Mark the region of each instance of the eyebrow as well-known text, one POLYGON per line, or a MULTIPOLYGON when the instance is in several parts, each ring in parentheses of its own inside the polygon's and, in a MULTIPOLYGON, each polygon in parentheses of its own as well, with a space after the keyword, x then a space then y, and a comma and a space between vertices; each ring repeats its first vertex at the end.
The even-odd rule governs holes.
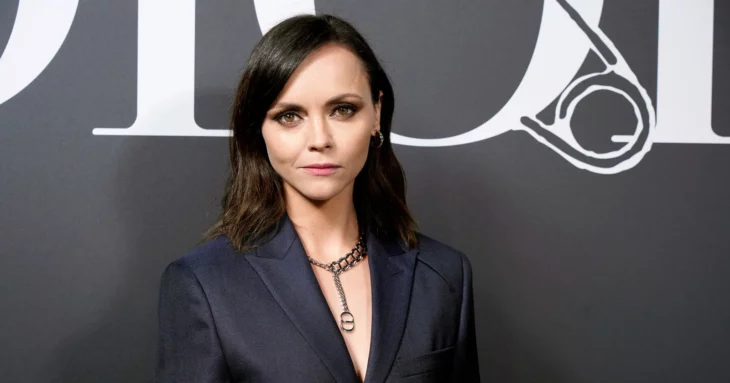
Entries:
MULTIPOLYGON (((341 102, 345 99, 349 97, 354 97, 362 101, 362 97, 360 95, 353 93, 347 93, 338 95, 329 99, 325 104, 325 106, 332 106, 341 102)), ((272 109, 278 109, 298 111, 303 111, 304 107, 298 104, 290 103, 277 103, 272 109)))

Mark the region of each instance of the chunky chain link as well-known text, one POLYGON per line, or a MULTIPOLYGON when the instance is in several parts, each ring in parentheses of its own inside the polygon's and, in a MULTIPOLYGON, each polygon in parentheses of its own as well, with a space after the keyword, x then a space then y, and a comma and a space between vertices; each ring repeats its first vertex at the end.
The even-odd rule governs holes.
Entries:
POLYGON ((365 257, 366 253, 362 235, 361 235, 357 243, 353 249, 344 256, 337 260, 326 264, 315 260, 308 256, 310 262, 326 270, 333 272, 342 272, 346 271, 357 264, 361 260, 365 257))
POLYGON ((340 325, 343 330, 348 332, 354 330, 354 317, 349 311, 344 291, 340 279, 339 275, 353 267, 368 254, 361 234, 358 241, 352 250, 344 256, 337 260, 326 264, 315 260, 308 256, 309 261, 313 264, 333 273, 335 285, 339 297, 342 310, 340 317, 340 325))

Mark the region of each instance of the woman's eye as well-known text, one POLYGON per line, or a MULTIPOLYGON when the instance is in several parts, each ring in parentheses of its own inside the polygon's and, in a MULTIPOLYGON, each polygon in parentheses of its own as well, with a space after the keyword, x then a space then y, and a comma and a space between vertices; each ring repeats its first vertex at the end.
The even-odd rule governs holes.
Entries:
POLYGON ((298 117, 297 115, 291 112, 286 112, 284 113, 279 115, 277 118, 278 121, 284 124, 291 124, 295 122, 298 117))
POLYGON ((342 117, 347 117, 355 113, 355 108, 351 106, 340 106, 334 109, 334 111, 337 116, 342 117))

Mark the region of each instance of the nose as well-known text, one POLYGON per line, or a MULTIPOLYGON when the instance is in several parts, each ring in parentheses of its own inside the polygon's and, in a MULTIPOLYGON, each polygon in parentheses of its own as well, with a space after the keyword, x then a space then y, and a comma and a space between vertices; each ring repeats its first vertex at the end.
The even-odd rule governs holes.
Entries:
POLYGON ((308 147, 310 151, 321 151, 332 148, 333 141, 330 129, 325 117, 317 116, 311 118, 310 121, 308 139, 308 147))

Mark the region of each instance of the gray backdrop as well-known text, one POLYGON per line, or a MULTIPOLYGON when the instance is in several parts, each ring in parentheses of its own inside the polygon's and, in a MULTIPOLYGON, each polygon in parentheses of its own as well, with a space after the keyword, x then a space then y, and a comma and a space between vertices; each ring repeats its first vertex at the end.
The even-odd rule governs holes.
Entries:
MULTIPOLYGON (((316 0, 316 12, 337 14, 351 20, 368 38, 390 74, 397 94, 394 132, 402 136, 395 150, 408 175, 408 200, 423 232, 466 252, 473 263, 478 341, 483 382, 730 382, 730 232, 730 144, 730 5, 725 0, 570 0, 618 49, 651 101, 650 149, 620 165, 596 170, 580 165, 592 161, 590 153, 573 161, 520 128, 519 115, 505 114, 504 132, 458 144, 450 138, 495 121, 522 82, 549 15, 556 25, 572 29, 565 42, 545 48, 560 62, 580 38, 586 44, 571 79, 605 69, 581 30, 557 0, 487 1, 354 1, 316 0), (662 46, 676 50, 679 45, 701 50, 710 56, 680 51, 665 61, 674 71, 661 72, 662 46)), ((157 291, 162 267, 190 249, 216 217, 227 164, 226 138, 176 132, 178 122, 161 117, 157 124, 169 123, 169 134, 152 134, 160 125, 148 124, 146 134, 104 134, 95 127, 128 128, 141 121, 138 88, 138 40, 147 39, 138 10, 152 1, 0 0, 0 53, 0 95, 0 163, 0 380, 7 382, 150 382, 155 356, 157 291), (21 25, 16 19, 25 8, 26 20, 37 20, 54 5, 76 10, 66 38, 46 66, 26 84, 8 85, 29 67, 39 46, 29 40, 15 41, 22 49, 11 52, 12 31, 31 30, 43 42, 60 33, 47 24, 21 25)), ((194 116, 189 119, 204 129, 225 129, 229 102, 245 59, 262 32, 256 13, 266 2, 238 1, 165 1, 168 16, 154 21, 163 31, 187 5, 194 4, 194 116)), ((597 92, 579 103, 572 118, 573 135, 584 149, 611 154, 626 145, 610 137, 631 135, 637 125, 631 105, 618 93, 597 92)), ((547 103, 515 111, 551 123, 561 87, 547 103)), ((562 68, 551 64, 525 89, 531 98, 562 68)), ((182 103, 170 101, 168 115, 192 114, 182 103)))

